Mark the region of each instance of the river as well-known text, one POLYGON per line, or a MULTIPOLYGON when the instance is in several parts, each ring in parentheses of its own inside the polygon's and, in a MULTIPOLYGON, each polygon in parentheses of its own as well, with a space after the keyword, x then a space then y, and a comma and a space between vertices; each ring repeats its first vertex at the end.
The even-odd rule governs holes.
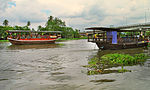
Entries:
MULTIPOLYGON (((87 40, 70 40, 72 41, 57 42, 56 44, 40 45, 12 45, 8 42, 6 42, 0 43, 0 90, 149 90, 150 88, 150 59, 147 60, 144 64, 145 65, 126 66, 125 68, 129 69, 133 72, 119 73, 102 74, 96 75, 87 75, 87 68, 82 66, 87 65, 88 65, 88 61, 92 56, 105 54, 115 52, 127 53, 131 54, 145 52, 143 53, 148 53, 149 50, 145 50, 142 48, 135 49, 117 50, 111 50, 99 51, 97 47, 94 43, 87 42, 87 40), (105 80, 107 81, 94 82, 92 81, 97 81, 99 80, 105 80)), ((117 68, 121 68, 119 67, 114 67, 117 68)))

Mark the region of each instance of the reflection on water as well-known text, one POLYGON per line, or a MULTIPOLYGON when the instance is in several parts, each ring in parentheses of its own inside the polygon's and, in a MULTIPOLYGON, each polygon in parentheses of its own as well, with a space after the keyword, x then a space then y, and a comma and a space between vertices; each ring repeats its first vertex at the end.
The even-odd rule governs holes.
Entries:
POLYGON ((133 72, 122 73, 124 74, 116 73, 112 73, 105 75, 104 74, 100 75, 92 75, 90 76, 86 74, 87 70, 88 69, 82 66, 89 64, 88 63, 88 59, 96 55, 103 55, 103 54, 115 52, 130 53, 133 51, 135 53, 146 52, 142 48, 138 49, 123 50, 117 51, 99 51, 94 43, 90 43, 85 40, 71 40, 73 41, 62 42, 57 44, 45 45, 10 45, 10 42, 0 43, 0 89, 3 90, 105 90, 149 90, 150 88, 150 84, 149 86, 150 80, 150 70, 149 66, 150 60, 147 60, 144 65, 145 66, 129 66, 125 67, 132 71, 133 72), (63 46, 59 44, 64 44, 63 46))
POLYGON ((8 48, 6 47, 11 45, 11 43, 7 42, 0 42, 0 50, 8 48))
POLYGON ((57 48, 64 45, 65 44, 60 43, 50 44, 42 44, 28 45, 12 45, 11 43, 7 42, 3 43, 0 43, 0 49, 7 49, 14 50, 18 50, 22 49, 20 50, 27 49, 40 49, 53 48, 57 48))
POLYGON ((148 53, 148 49, 146 48, 132 48, 134 49, 129 49, 115 50, 106 50, 98 51, 97 56, 101 57, 102 56, 106 54, 120 53, 121 54, 128 54, 132 55, 142 53, 148 53))
POLYGON ((100 80, 92 80, 89 82, 96 82, 94 83, 101 82, 114 82, 116 80, 110 79, 102 79, 100 80))
POLYGON ((16 50, 21 49, 38 49, 51 48, 55 48, 61 46, 58 44, 42 44, 40 45, 12 45, 8 46, 8 49, 16 50))

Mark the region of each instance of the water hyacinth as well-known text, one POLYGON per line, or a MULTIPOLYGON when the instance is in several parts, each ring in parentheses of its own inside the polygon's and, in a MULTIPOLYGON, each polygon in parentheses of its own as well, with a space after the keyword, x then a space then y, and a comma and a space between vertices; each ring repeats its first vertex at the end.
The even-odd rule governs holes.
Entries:
MULTIPOLYGON (((117 70, 117 72, 130 72, 130 70, 128 70, 124 69, 124 66, 130 66, 138 64, 141 64, 145 62, 147 58, 148 57, 144 54, 136 54, 133 56, 132 56, 128 54, 123 54, 116 53, 112 54, 108 54, 104 55, 101 57, 94 57, 90 60, 89 61, 87 67, 90 68, 88 72, 89 75, 100 74, 111 73, 111 71, 109 70, 104 70, 112 67, 120 66, 122 67, 121 70, 117 70)), ((116 72, 116 70, 113 70, 113 72, 116 72)))

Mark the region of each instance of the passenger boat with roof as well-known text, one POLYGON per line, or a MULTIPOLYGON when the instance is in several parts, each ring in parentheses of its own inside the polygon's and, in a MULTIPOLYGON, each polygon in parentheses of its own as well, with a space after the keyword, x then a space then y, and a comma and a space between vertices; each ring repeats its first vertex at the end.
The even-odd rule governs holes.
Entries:
POLYGON ((19 45, 34 44, 46 44, 55 43, 56 39, 61 38, 61 32, 59 31, 33 31, 19 30, 10 30, 6 31, 8 33, 8 35, 7 39, 14 45, 19 45))
POLYGON ((148 46, 149 38, 149 36, 146 36, 146 32, 148 31, 148 27, 146 30, 146 28, 134 29, 130 30, 126 29, 125 31, 125 29, 117 28, 99 27, 89 27, 91 28, 86 28, 86 30, 92 30, 93 33, 89 34, 88 35, 88 42, 91 42, 96 43, 99 49, 114 49, 112 50, 119 49, 126 49, 131 48, 144 47, 148 46), (127 32, 128 34, 123 36, 122 34, 126 34, 127 32))

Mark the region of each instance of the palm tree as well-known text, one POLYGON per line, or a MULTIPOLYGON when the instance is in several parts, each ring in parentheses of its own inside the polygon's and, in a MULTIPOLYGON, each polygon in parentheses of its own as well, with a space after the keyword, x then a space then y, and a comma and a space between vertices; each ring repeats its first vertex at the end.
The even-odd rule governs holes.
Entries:
POLYGON ((4 27, 5 26, 8 26, 9 21, 5 19, 3 22, 4 27))
POLYGON ((31 24, 29 20, 27 23, 27 26, 30 26, 31 24))
POLYGON ((49 19, 51 22, 53 20, 53 16, 50 16, 49 19))
POLYGON ((38 31, 40 31, 42 27, 40 24, 38 27, 38 31))

